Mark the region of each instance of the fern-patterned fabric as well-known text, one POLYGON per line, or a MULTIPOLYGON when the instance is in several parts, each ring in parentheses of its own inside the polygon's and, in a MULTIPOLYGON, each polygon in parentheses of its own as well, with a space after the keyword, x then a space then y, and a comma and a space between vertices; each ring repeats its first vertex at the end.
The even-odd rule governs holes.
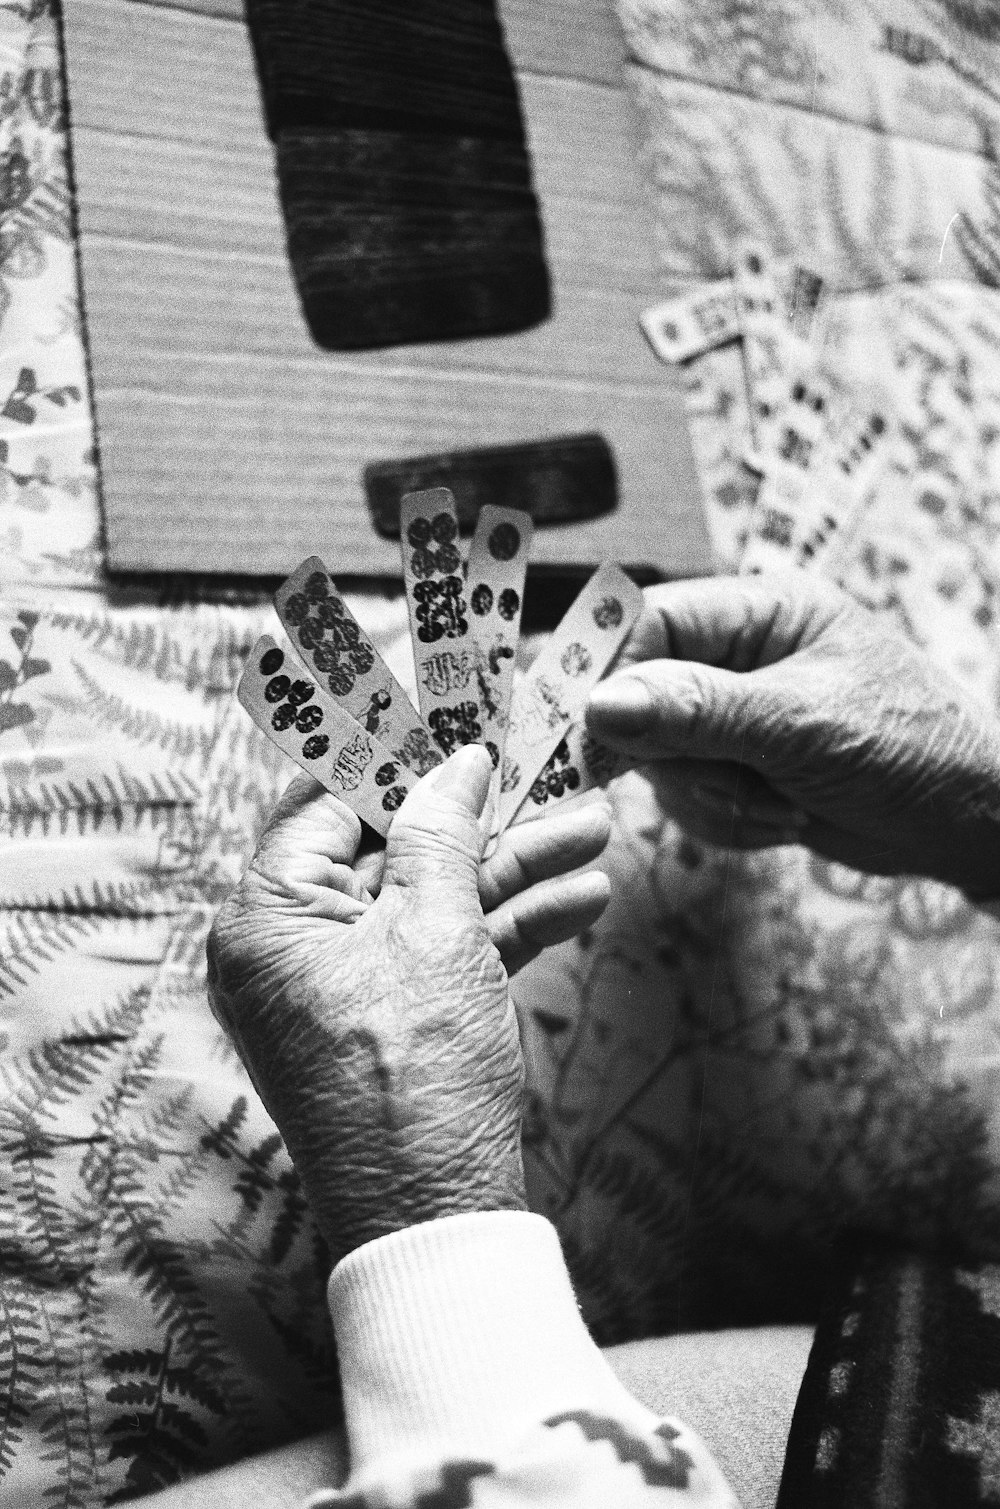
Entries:
MULTIPOLYGON (((0 2, 0 613, 0 759, 4 832, 0 882, 0 1497, 14 1504, 110 1504, 330 1423, 337 1394, 324 1296, 326 1265, 283 1148, 206 1006, 202 944, 214 907, 241 870, 263 813, 288 775, 231 699, 243 655, 271 618, 267 604, 129 593, 105 580, 66 160, 67 141, 57 22, 50 0, 0 2)), ((555 1219, 598 1338, 813 1316, 831 1232, 840 1224, 950 1242, 1000 1261, 1000 1122, 997 1118, 1000 930, 953 892, 920 881, 871 881, 798 852, 738 858, 692 845, 657 810, 641 777, 615 787, 614 904, 594 933, 547 956, 516 982, 531 1083, 526 1145, 533 1203, 555 1219)), ((831 0, 819 21, 805 1, 618 0, 648 129, 646 159, 657 199, 664 286, 725 272, 729 235, 748 230, 832 274, 841 289, 827 338, 845 370, 883 379, 911 408, 911 461, 926 480, 915 516, 901 521, 890 497, 867 518, 844 574, 851 591, 891 615, 995 706, 1000 657, 997 605, 1000 504, 1000 174, 999 39, 992 7, 950 0, 831 0), (939 443, 945 418, 968 416, 966 455, 939 443)), ((689 368, 690 418, 721 567, 747 482, 737 460, 748 429, 738 352, 724 347, 689 368)), ((402 673, 403 607, 371 595, 355 607, 402 673)))

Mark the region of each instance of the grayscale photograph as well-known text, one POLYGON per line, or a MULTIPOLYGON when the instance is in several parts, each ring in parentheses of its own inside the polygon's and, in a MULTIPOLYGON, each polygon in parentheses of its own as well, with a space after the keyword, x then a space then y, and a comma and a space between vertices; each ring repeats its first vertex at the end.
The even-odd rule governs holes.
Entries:
POLYGON ((4 1509, 1000 1509, 1000 4, 997 0, 0 0, 0 1506, 4 1509))

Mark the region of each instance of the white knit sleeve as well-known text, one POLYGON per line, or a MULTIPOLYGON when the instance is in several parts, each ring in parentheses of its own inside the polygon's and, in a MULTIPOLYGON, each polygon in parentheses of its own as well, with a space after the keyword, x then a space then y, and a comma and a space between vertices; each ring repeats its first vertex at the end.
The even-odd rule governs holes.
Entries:
POLYGON ((329 1298, 340 1363, 351 1470, 345 1490, 313 1496, 311 1508, 372 1509, 377 1506, 452 1502, 445 1494, 456 1487, 455 1505, 647 1507, 664 1503, 730 1509, 736 1503, 703 1443, 678 1422, 657 1417, 629 1395, 595 1345, 579 1313, 556 1232, 545 1218, 518 1211, 454 1216, 412 1227, 365 1245, 339 1264, 330 1279, 329 1298))

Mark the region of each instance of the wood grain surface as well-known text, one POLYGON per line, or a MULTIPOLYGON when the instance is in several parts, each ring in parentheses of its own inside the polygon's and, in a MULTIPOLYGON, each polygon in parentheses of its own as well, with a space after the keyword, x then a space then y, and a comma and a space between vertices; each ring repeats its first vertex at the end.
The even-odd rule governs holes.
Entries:
POLYGON ((285 250, 271 145, 263 129, 256 78, 239 0, 74 0, 65 10, 74 163, 79 201, 85 305, 92 355, 110 565, 116 570, 280 574, 316 550, 344 573, 398 574, 398 548, 374 534, 364 503, 361 475, 367 462, 598 429, 613 446, 622 498, 616 515, 592 523, 539 530, 535 560, 587 565, 609 557, 679 575, 711 568, 678 379, 651 356, 637 325, 638 312, 656 297, 651 219, 636 159, 636 123, 621 81, 622 45, 605 0, 505 0, 501 7, 522 93, 556 299, 553 319, 522 335, 357 353, 328 353, 313 346, 302 318, 285 250))
MULTIPOLYGON (((609 4, 595 3, 591 0, 500 0, 509 53, 518 73, 536 73, 585 79, 617 85, 622 82, 623 49, 621 35, 609 4)), ((133 0, 167 9, 179 10, 243 22, 243 0, 133 0)))

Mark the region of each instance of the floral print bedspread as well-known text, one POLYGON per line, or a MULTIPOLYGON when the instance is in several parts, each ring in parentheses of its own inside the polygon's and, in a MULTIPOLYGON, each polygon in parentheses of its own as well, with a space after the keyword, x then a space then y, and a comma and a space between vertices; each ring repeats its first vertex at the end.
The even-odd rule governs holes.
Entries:
MULTIPOLYGON (((214 907, 239 874, 264 814, 290 773, 233 702, 232 690, 251 642, 273 620, 266 602, 165 598, 111 585, 103 575, 95 448, 74 245, 58 23, 48 0, 0 2, 0 1075, 0 1497, 13 1503, 88 1506, 116 1502, 329 1423, 337 1408, 336 1377, 323 1293, 327 1264, 280 1141, 206 1006, 203 945, 214 907)), ((603 1340, 677 1328, 810 1316, 822 1287, 825 1244, 838 1223, 953 1240, 1000 1258, 997 926, 948 889, 910 880, 876 882, 794 851, 742 858, 691 844, 632 774, 614 787, 613 907, 592 934, 547 956, 515 982, 530 1072, 526 1148, 533 1202, 558 1223, 589 1317, 603 1340)), ((992 703, 996 703, 1000 359, 997 152, 1000 37, 992 7, 969 0, 753 4, 748 0, 618 0, 647 131, 645 158, 657 207, 664 290, 726 272, 730 236, 748 230, 824 272, 840 289, 826 339, 845 371, 880 375, 923 416, 910 437, 923 485, 902 519, 897 495, 874 504, 842 573, 849 590, 896 620, 992 703), (965 416, 963 449, 952 444, 955 413, 965 416)), ((733 520, 745 498, 746 399, 737 349, 702 356, 687 369, 690 420, 721 569, 729 567, 733 520)), ((403 605, 371 594, 354 605, 398 672, 407 676, 403 605)))

